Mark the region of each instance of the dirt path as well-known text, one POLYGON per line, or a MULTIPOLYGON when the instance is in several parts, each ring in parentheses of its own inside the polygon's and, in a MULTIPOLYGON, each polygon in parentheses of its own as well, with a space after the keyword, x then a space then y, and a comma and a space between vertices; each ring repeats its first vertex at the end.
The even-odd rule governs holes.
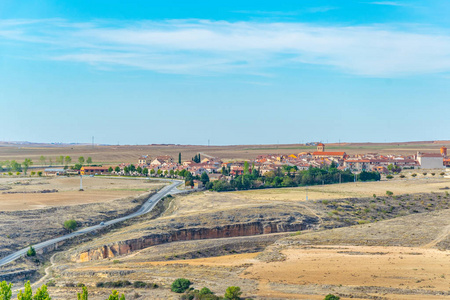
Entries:
POLYGON ((433 247, 443 240, 449 235, 450 235, 450 225, 444 227, 444 229, 434 240, 427 244, 421 247, 424 248, 429 248, 433 247))

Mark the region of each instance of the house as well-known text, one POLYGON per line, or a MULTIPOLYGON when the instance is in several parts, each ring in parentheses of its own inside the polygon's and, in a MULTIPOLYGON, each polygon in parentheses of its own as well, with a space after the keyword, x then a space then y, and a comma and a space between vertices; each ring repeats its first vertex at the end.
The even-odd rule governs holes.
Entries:
POLYGON ((203 183, 201 182, 203 181, 198 180, 194 180, 194 187, 192 188, 197 189, 199 189, 204 187, 203 183))
POLYGON ((417 155, 417 160, 419 163, 422 169, 437 169, 444 168, 444 157, 439 153, 424 153, 418 152, 417 155))
POLYGON ((83 175, 97 175, 101 174, 101 175, 105 174, 109 174, 108 168, 106 167, 93 167, 83 166, 80 170, 80 174, 83 175))
POLYGON ((147 165, 151 163, 151 157, 148 155, 145 155, 141 156, 138 160, 138 165, 147 165))
POLYGON ((44 175, 47 176, 57 176, 61 175, 66 174, 66 170, 61 168, 48 168, 44 170, 44 175))
POLYGON ((160 155, 162 156, 157 156, 156 159, 163 162, 168 163, 173 163, 174 161, 173 157, 168 155, 160 155))

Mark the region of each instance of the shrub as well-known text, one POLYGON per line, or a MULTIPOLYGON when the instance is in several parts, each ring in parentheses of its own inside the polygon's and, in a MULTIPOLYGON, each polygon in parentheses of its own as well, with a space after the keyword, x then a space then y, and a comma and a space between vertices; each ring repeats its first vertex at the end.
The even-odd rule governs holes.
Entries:
POLYGON ((225 293, 224 298, 228 300, 239 300, 241 295, 242 295, 242 292, 240 291, 240 287, 235 286, 231 286, 227 288, 225 293))
POLYGON ((31 176, 34 176, 36 174, 33 170, 31 173, 31 176))
POLYGON ((436 176, 435 175, 434 171, 433 173, 431 173, 432 176, 436 176))
POLYGON ((405 175, 402 174, 398 177, 402 178, 405 178, 405 175))
POLYGON ((391 191, 386 191, 386 195, 388 196, 392 196, 393 194, 393 192, 391 191))
POLYGON ((171 286, 171 290, 176 293, 182 293, 186 291, 192 283, 187 279, 183 278, 178 278, 173 282, 171 286))
POLYGON ((85 284, 83 283, 79 283, 78 282, 77 287, 85 287, 85 284))
POLYGON ((376 198, 376 194, 373 194, 373 198, 376 198))
POLYGON ((393 179, 393 175, 387 175, 386 178, 389 179, 393 179))
POLYGON ((40 178, 42 175, 42 171, 38 171, 37 173, 40 178))
POLYGON ((32 256, 36 256, 36 252, 34 248, 31 246, 30 247, 27 252, 27 256, 31 257, 32 256))
POLYGON ((415 173, 414 173, 410 176, 415 177, 418 175, 415 173))
POLYGON ((70 231, 74 231, 77 227, 77 224, 75 220, 68 220, 64 222, 64 228, 70 231))
POLYGON ((441 172, 440 175, 443 176, 445 175, 445 172, 441 172))
POLYGON ((329 294, 323 299, 326 300, 339 300, 340 298, 339 296, 331 295, 333 294, 329 294))
POLYGON ((422 173, 425 177, 427 174, 427 172, 422 173))
POLYGON ((199 292, 200 295, 206 295, 213 294, 213 293, 209 288, 205 287, 203 287, 199 292))

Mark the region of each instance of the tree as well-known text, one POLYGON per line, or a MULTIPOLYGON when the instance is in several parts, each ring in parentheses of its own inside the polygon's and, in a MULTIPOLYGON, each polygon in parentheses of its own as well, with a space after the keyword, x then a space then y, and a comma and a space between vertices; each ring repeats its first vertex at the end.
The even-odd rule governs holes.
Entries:
POLYGON ((181 151, 178 156, 178 163, 181 164, 182 163, 181 160, 181 151))
POLYGON ((38 171, 37 173, 40 178, 42 175, 42 171, 38 171))
POLYGON ((13 161, 10 161, 8 169, 13 172, 18 172, 22 171, 21 164, 17 163, 15 160, 11 160, 13 161))
POLYGON ((339 296, 331 295, 333 294, 329 294, 323 299, 326 300, 339 300, 340 298, 339 296))
POLYGON ((150 171, 146 168, 145 167, 142 171, 142 173, 146 176, 148 176, 149 172, 150 171))
POLYGON ((173 169, 172 170, 171 169, 169 173, 172 178, 173 178, 175 173, 173 169))
POLYGON ((140 174, 142 174, 142 169, 139 165, 136 169, 136 171, 140 174))
POLYGON ((92 164, 92 158, 90 157, 88 157, 86 161, 86 162, 88 165, 92 164))
POLYGON ((120 171, 121 170, 119 166, 116 166, 114 170, 116 173, 119 173, 120 171))
POLYGON ((24 292, 20 291, 18 295, 18 300, 32 300, 32 289, 30 283, 30 281, 27 281, 24 286, 24 292))
POLYGON ((157 172, 158 177, 159 176, 163 173, 161 169, 158 169, 157 172))
POLYGON ((32 171, 31 174, 31 176, 33 176, 37 173, 33 171, 32 171))
POLYGON ((79 165, 80 163, 82 166, 85 161, 84 156, 83 158, 82 156, 78 158, 79 165))
POLYGON ((183 278, 178 278, 173 282, 171 286, 171 290, 176 293, 182 293, 186 291, 192 283, 187 279, 183 278))
POLYGON ((168 171, 166 169, 164 172, 164 176, 167 177, 168 173, 168 171))
POLYGON ((210 181, 208 174, 205 172, 203 172, 200 179, 205 186, 206 184, 206 183, 210 181))
POLYGON ((31 245, 27 252, 27 256, 32 257, 30 256, 34 256, 36 255, 36 251, 35 250, 31 245))
POLYGON ((199 295, 212 295, 213 293, 209 288, 205 287, 204 287, 199 291, 199 295))
POLYGON ((228 300, 239 300, 241 295, 242 295, 242 292, 240 291, 240 287, 235 286, 231 286, 227 288, 225 293, 224 298, 228 300))
POLYGON ((77 226, 77 222, 76 221, 71 219, 72 220, 68 220, 64 222, 64 228, 69 231, 71 232, 75 230, 76 230, 77 226))
POLYGON ((153 169, 152 170, 151 168, 150 173, 152 176, 155 174, 155 170, 153 169))
POLYGON ((48 293, 46 284, 45 286, 44 284, 42 287, 37 289, 35 296, 34 295, 33 300, 51 300, 51 298, 48 293))
POLYGON ((77 165, 76 163, 73 167, 74 170, 80 170, 82 168, 82 164, 77 163, 77 165))
POLYGON ((248 161, 246 161, 244 162, 243 173, 244 175, 248 175, 250 174, 249 165, 248 161))
POLYGON ((128 174, 129 170, 128 166, 125 166, 123 169, 124 174, 128 174))
POLYGON ((386 191, 386 195, 388 196, 392 196, 394 193, 391 191, 386 191))
POLYGON ((113 168, 111 167, 109 167, 108 170, 109 173, 112 173, 113 172, 113 168))
POLYGON ((86 287, 84 286, 82 287, 82 291, 81 293, 77 293, 77 300, 88 300, 88 291, 86 287))
POLYGON ((44 156, 40 156, 39 160, 41 165, 45 165, 46 161, 46 158, 44 156))
POLYGON ((0 281, 0 299, 5 300, 10 300, 12 296, 12 285, 10 282, 8 285, 6 281, 2 281, 1 283, 0 281))
POLYGON ((59 164, 63 164, 64 162, 64 157, 62 156, 58 156, 56 159, 56 163, 59 164))
POLYGON ((26 175, 28 169, 33 163, 31 159, 26 158, 22 164, 23 166, 24 174, 26 175))
POLYGON ((119 292, 115 290, 113 290, 112 293, 107 300, 125 300, 125 296, 123 293, 119 298, 119 292))
POLYGON ((66 156, 65 159, 65 164, 68 165, 72 162, 72 160, 70 156, 66 156))

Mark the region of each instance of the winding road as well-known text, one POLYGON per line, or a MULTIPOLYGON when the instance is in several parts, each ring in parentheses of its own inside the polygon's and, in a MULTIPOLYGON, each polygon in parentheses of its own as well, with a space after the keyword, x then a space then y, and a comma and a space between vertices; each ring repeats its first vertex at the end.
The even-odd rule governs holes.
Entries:
MULTIPOLYGON (((66 235, 33 245, 35 250, 39 250, 53 245, 62 241, 66 240, 91 232, 95 231, 106 226, 118 223, 147 213, 151 211, 158 202, 165 196, 173 193, 177 193, 176 188, 184 182, 180 180, 166 180, 173 183, 167 186, 166 186, 152 196, 143 204, 139 210, 129 215, 119 218, 107 221, 102 225, 98 224, 93 226, 84 228, 66 235)), ((0 267, 14 261, 19 258, 25 255, 29 248, 27 247, 11 254, 1 259, 0 260, 0 267)))

